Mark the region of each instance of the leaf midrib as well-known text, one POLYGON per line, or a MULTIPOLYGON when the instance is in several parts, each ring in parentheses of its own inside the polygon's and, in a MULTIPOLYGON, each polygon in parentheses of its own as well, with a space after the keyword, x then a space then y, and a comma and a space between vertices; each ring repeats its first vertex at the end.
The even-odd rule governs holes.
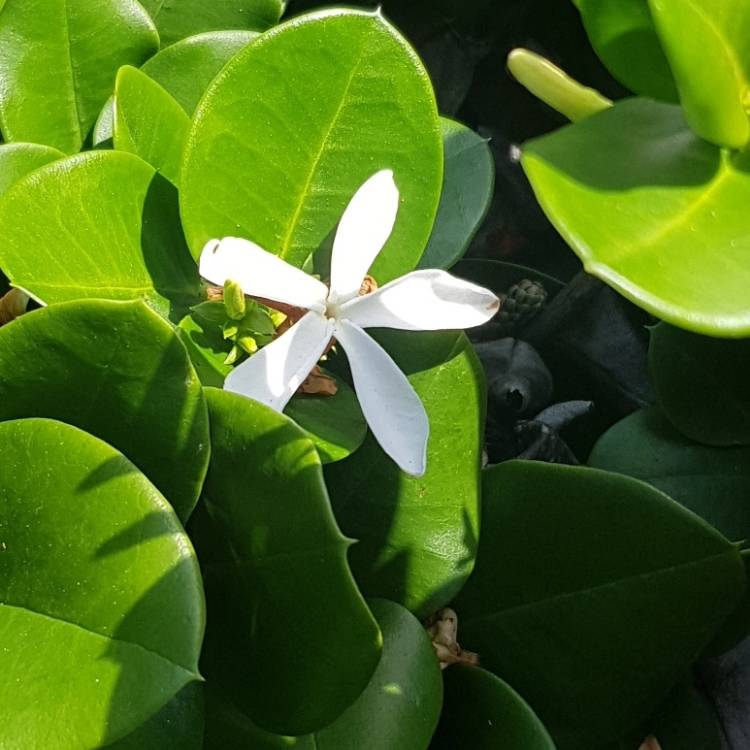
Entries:
POLYGON ((67 53, 66 57, 70 73, 71 85, 73 93, 73 118, 75 125, 75 130, 78 143, 83 142, 83 136, 79 106, 79 91, 75 73, 70 30, 70 23, 68 5, 68 0, 62 0, 64 25, 63 29, 65 49, 67 53))
POLYGON ((56 624, 69 627, 83 632, 87 635, 107 642, 111 641, 129 646, 139 650, 179 670, 193 679, 201 679, 197 671, 176 663, 159 653, 141 644, 114 636, 100 633, 74 621, 54 616, 38 611, 27 606, 14 605, 6 602, 0 602, 0 614, 4 608, 24 612, 28 614, 56 624))
POLYGON ((682 570, 686 570, 707 564, 724 557, 730 557, 734 554, 740 555, 735 548, 731 547, 718 554, 685 563, 681 563, 656 569, 635 575, 620 578, 597 585, 558 594, 548 597, 490 612, 475 617, 465 616, 461 619, 465 625, 469 623, 474 624, 498 619, 512 613, 516 613, 542 605, 546 606, 563 600, 598 592, 611 588, 615 588, 623 584, 660 576, 682 570))
POLYGON ((364 52, 370 41, 370 32, 366 33, 341 96, 340 100, 332 118, 325 131, 318 149, 314 157, 305 180, 304 186, 297 198, 297 202, 288 226, 287 231, 282 241, 279 256, 283 259, 287 258, 291 249, 293 236, 299 224, 306 199, 320 163, 326 151, 326 147, 332 133, 336 127, 347 102, 348 95, 364 58, 364 52))

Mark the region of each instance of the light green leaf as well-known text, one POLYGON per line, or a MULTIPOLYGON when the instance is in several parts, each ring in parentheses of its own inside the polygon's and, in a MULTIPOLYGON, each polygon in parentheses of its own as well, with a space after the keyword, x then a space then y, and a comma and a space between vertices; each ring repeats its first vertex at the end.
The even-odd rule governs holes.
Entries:
POLYGON ((30 419, 0 423, 0 619, 3 647, 0 651, 0 743, 3 747, 72 750, 97 747, 125 736, 143 723, 185 685, 199 678, 197 666, 204 626, 204 606, 200 574, 193 550, 176 516, 161 495, 129 461, 105 443, 73 427, 52 420, 30 419))
POLYGON ((159 31, 163 46, 170 45, 185 38, 199 33, 229 29, 247 29, 262 31, 276 24, 280 18, 283 8, 282 0, 143 0, 142 5, 149 11, 159 31))
POLYGON ((485 217, 491 203, 494 187, 494 160, 487 141, 465 126, 447 118, 440 118, 443 137, 445 166, 440 204, 428 245, 419 263, 419 268, 449 268, 464 254, 485 217))
POLYGON ((439 717, 443 690, 441 674, 434 650, 421 624, 408 612, 398 605, 384 600, 373 600, 370 605, 383 633, 383 651, 381 659, 368 685, 354 703, 331 724, 314 734, 300 737, 284 737, 263 732, 231 704, 231 699, 209 700, 206 750, 223 750, 230 747, 251 747, 255 750, 274 750, 278 748, 293 748, 304 750, 426 750, 439 717))
POLYGON ((333 516, 323 480, 320 461, 312 443, 291 420, 258 403, 231 393, 207 388, 211 427, 212 457, 204 494, 210 517, 198 516, 191 526, 204 570, 212 615, 203 665, 209 679, 231 693, 234 703, 262 728, 283 734, 300 735, 326 726, 356 699, 371 677, 380 656, 381 637, 376 623, 354 583, 345 555, 351 542, 340 533, 333 516))
POLYGON ((29 291, 32 296, 48 304, 81 298, 142 299, 167 316, 173 306, 178 310, 198 301, 200 283, 196 267, 185 247, 176 213, 176 191, 147 164, 135 156, 119 152, 90 152, 55 162, 39 169, 16 183, 0 200, 0 224, 3 228, 3 240, 0 244, 0 265, 13 283, 29 291))
POLYGON ((417 479, 403 474, 370 434, 361 448, 347 460, 326 467, 326 478, 337 519, 346 534, 360 540, 350 551, 351 565, 360 586, 367 596, 386 597, 407 607, 423 619, 451 601, 472 571, 479 532, 479 469, 486 394, 483 375, 474 351, 462 332, 415 333, 383 331, 377 337, 409 379, 426 408, 430 423, 426 475, 417 479))
POLYGON ((106 746, 106 750, 203 750, 204 712, 203 683, 193 682, 187 685, 157 713, 136 730, 122 739, 106 746))
POLYGON ((6 192, 15 182, 30 172, 48 163, 64 157, 64 154, 56 149, 36 144, 26 143, 0 144, 0 196, 6 192))
POLYGON ((429 750, 456 750, 461 747, 481 750, 555 750, 555 746, 545 728, 529 706, 511 687, 494 675, 482 669, 458 664, 444 670, 445 694, 443 710, 438 728, 429 750))
POLYGON ((732 148, 743 148, 750 138, 750 122, 747 111, 748 99, 750 92, 750 9, 746 3, 733 0, 714 0, 709 4, 696 0, 648 0, 658 34, 674 74, 686 118, 695 131, 708 141, 732 148))
POLYGON ((138 69, 125 65, 118 73, 115 91, 114 108, 114 145, 116 149, 129 152, 139 156, 175 185, 179 187, 179 173, 185 140, 190 124, 190 119, 178 102, 162 87, 138 69))
POLYGON ((208 465, 209 453, 208 415, 200 383, 179 340, 170 326, 141 302, 91 301, 59 304, 20 316, 12 325, 0 327, 0 420, 45 416, 72 424, 112 444, 138 466, 167 498, 184 521, 189 516, 199 496, 208 465))
POLYGON ((49 145, 67 153, 78 152, 104 103, 112 92, 118 67, 125 64, 139 65, 159 48, 159 37, 149 17, 136 0, 7 0, 0 17, 0 127, 7 141, 25 141, 49 145))
POLYGON ((546 214, 583 262, 586 270, 608 283, 634 303, 677 326, 713 336, 732 337, 750 335, 750 309, 747 302, 750 285, 750 265, 746 262, 750 244, 745 207, 750 201, 750 161, 747 156, 725 154, 691 134, 678 107, 640 99, 622 100, 606 111, 531 142, 524 147, 523 166, 546 214))
POLYGON ((750 339, 736 341, 715 339, 696 335, 661 323, 651 331, 649 354, 649 369, 660 405, 671 422, 684 434, 696 441, 713 445, 750 445, 750 339))
MULTIPOLYGON (((231 57, 257 37, 257 32, 247 31, 220 31, 201 34, 189 37, 160 51, 144 63, 140 70, 160 85, 191 115, 209 84, 231 57)), ((98 145, 113 137, 113 96, 102 109, 93 131, 93 142, 98 145)))
POLYGON ((673 76, 658 37, 649 8, 648 0, 572 0, 580 12, 588 36, 598 56, 615 78, 636 94, 676 103, 678 96, 673 76))
POLYGON ((485 473, 482 534, 475 572, 453 605, 459 617, 461 646, 479 653, 483 666, 513 685, 544 722, 560 750, 604 746, 639 724, 654 710, 711 639, 740 600, 746 585, 744 567, 737 548, 704 522, 649 485, 629 478, 586 468, 516 461, 498 465, 485 473))
POLYGON ((302 266, 333 232, 347 204, 362 183, 380 169, 392 168, 402 198, 394 233, 373 266, 372 274, 381 284, 415 267, 428 239, 438 205, 442 176, 442 144, 434 96, 425 70, 411 48, 380 14, 332 9, 298 17, 270 31, 237 55, 213 82, 197 110, 186 148, 180 196, 183 221, 191 250, 196 257, 209 239, 235 235, 249 239, 297 266, 302 266), (267 86, 271 75, 275 85, 267 86))

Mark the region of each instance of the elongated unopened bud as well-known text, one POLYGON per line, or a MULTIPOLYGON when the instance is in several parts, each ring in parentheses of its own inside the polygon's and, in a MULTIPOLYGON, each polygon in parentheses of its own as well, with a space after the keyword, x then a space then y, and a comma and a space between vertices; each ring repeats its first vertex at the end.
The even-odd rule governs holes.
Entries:
POLYGON ((612 106, 612 102, 597 91, 579 83, 544 57, 523 48, 518 48, 511 51, 507 61, 509 71, 515 79, 535 96, 573 122, 577 122, 612 106))
POLYGON ((242 288, 238 282, 231 280, 226 280, 224 287, 223 299, 228 318, 235 320, 241 320, 244 316, 246 312, 246 299, 242 288))

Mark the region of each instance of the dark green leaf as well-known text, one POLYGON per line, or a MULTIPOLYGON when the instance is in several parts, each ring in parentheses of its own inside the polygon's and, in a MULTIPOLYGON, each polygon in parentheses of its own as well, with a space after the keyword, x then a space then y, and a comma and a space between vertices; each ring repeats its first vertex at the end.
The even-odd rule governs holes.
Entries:
POLYGON ((479 466, 486 392, 481 367, 465 335, 457 332, 417 333, 384 332, 377 337, 405 373, 423 402, 430 420, 426 475, 418 479, 404 475, 370 435, 354 456, 326 468, 326 477, 337 517, 345 533, 361 541, 351 549, 350 558, 355 575, 365 594, 396 600, 423 619, 446 604, 456 595, 473 568, 479 528, 479 466))
POLYGON ((489 208, 494 188, 494 160, 487 141, 472 130, 448 118, 440 118, 443 137, 445 166, 440 204, 428 245, 419 263, 419 268, 448 268, 461 258, 480 226, 489 208))
POLYGON ((678 432, 657 409, 647 409, 633 414, 616 424, 601 437, 594 447, 589 458, 589 464, 594 467, 624 474, 648 482, 705 519, 731 540, 750 539, 750 447, 714 448, 693 443, 678 432))
POLYGON ((230 393, 208 388, 207 395, 211 420, 212 457, 205 490, 207 506, 219 535, 212 541, 206 537, 209 519, 193 524, 206 577, 213 614, 204 664, 209 679, 224 685, 238 707, 260 726, 279 733, 299 735, 326 726, 356 699, 371 677, 379 658, 381 638, 377 625, 355 585, 345 557, 350 541, 341 535, 330 507, 319 460, 313 444, 291 420, 256 402, 230 393))
POLYGON ((744 567, 737 548, 704 522, 649 485, 629 478, 586 468, 516 461, 497 466, 485 473, 482 534, 475 572, 456 601, 461 646, 479 653, 483 666, 509 682, 530 704, 548 728, 560 750, 602 746, 638 725, 654 710, 711 639, 739 601, 745 589, 744 567))
POLYGON ((26 143, 14 143, 0 145, 0 196, 4 193, 18 180, 33 170, 57 159, 63 158, 64 154, 56 149, 36 144, 26 143))
POLYGON ((29 313, 0 329, 0 420, 45 416, 72 424, 110 443, 135 463, 161 490, 184 521, 197 501, 207 469, 209 456, 208 416, 200 383, 181 344, 171 327, 141 302, 91 301, 59 304, 29 313))
POLYGON ((0 746, 68 750, 99 747, 129 734, 162 707, 181 688, 198 678, 197 666, 204 626, 204 606, 200 574, 193 550, 175 514, 151 483, 126 459, 107 444, 71 426, 49 420, 31 419, 0 423, 0 615, 3 647, 0 651, 0 746))
POLYGON ((437 658, 421 624, 409 613, 398 605, 384 600, 374 600, 371 606, 383 633, 383 654, 371 681, 356 701, 330 725, 312 735, 292 738, 269 734, 258 729, 226 699, 209 701, 209 709, 206 750, 223 750, 230 747, 251 747, 255 750, 272 750, 292 747, 302 750, 424 750, 428 745, 439 716, 443 689, 437 658))
POLYGON ((203 684, 194 682, 188 684, 157 713, 132 733, 110 745, 106 745, 106 750, 203 750, 204 712, 203 684))
POLYGON ((210 86, 196 113, 186 148, 181 195, 182 214, 190 247, 196 257, 209 239, 230 236, 245 237, 300 267, 335 229, 346 205, 362 183, 380 169, 392 168, 402 201, 394 232, 373 267, 373 275, 381 284, 414 268, 429 237, 438 203, 442 176, 442 144, 434 97, 426 72, 413 51, 380 14, 333 9, 299 17, 266 34, 237 55, 210 86))
POLYGON ((649 354, 650 372, 660 405, 669 419, 681 432, 694 440, 711 445, 735 445, 750 444, 750 340, 719 340, 690 333, 661 323, 651 331, 649 354))
POLYGON ((48 304, 84 298, 143 299, 166 316, 172 304, 179 309, 197 301, 200 290, 198 273, 179 232, 179 220, 176 214, 176 190, 144 162, 131 154, 99 151, 82 154, 49 164, 16 183, 0 200, 0 225, 3 229, 3 240, 0 246, 0 265, 13 283, 29 291, 32 296, 48 304))
POLYGON ((478 750, 555 750, 555 746, 544 727, 527 703, 508 685, 494 675, 480 668, 456 665, 444 670, 445 694, 443 710, 437 731, 429 750, 455 750, 462 748, 478 750))
POLYGON ((179 173, 185 140, 190 124, 190 119, 175 99, 162 87, 138 69, 125 65, 118 73, 115 91, 114 110, 114 145, 116 149, 129 152, 139 156, 175 185, 179 186, 179 173))
POLYGON ((7 0, 0 17, 0 128, 8 141, 26 141, 53 146, 69 154, 80 149, 100 110, 112 92, 118 67, 125 64, 139 65, 158 49, 159 38, 153 23, 140 5, 132 0, 7 0))
POLYGON ((580 12, 589 38, 598 56, 616 78, 636 94, 676 103, 678 97, 673 76, 656 32, 647 0, 573 0, 580 12))
POLYGON ((641 99, 619 101, 612 108, 525 145, 523 164, 543 209, 583 262, 585 267, 639 306, 674 324, 707 335, 730 337, 750 335, 750 309, 747 303, 747 291, 750 286, 750 266, 746 261, 750 242, 745 207, 750 201, 750 161, 747 156, 727 154, 701 140, 690 131, 679 107, 641 99))
POLYGON ((282 0, 143 0, 142 5, 148 10, 155 22, 162 40, 162 46, 170 45, 184 38, 204 32, 232 29, 249 29, 262 31, 277 23, 283 8, 282 0))

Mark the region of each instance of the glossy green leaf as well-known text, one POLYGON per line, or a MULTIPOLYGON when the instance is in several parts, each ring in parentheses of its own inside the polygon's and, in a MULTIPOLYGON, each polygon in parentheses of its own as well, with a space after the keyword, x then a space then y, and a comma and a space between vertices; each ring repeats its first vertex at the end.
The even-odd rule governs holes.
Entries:
POLYGON ((684 434, 696 441, 713 445, 725 445, 750 444, 750 339, 736 341, 715 339, 697 335, 661 323, 651 330, 648 367, 662 409, 675 426, 684 434))
POLYGON ((159 38, 152 21, 136 0, 7 0, 0 17, 0 126, 6 140, 34 142, 55 147, 66 153, 74 153, 80 149, 105 102, 112 92, 118 67, 125 64, 139 65, 158 49, 159 38))
POLYGON ((116 83, 114 105, 114 145, 116 149, 129 152, 139 156, 175 185, 179 185, 179 174, 183 149, 191 120, 178 102, 162 87, 138 69, 125 65, 119 71, 116 83))
POLYGON ((451 601, 473 569, 479 530, 479 469, 486 393, 483 375, 474 351, 462 332, 414 333, 383 331, 377 337, 409 379, 426 408, 430 423, 426 474, 420 478, 407 477, 383 452, 371 434, 356 453, 344 461, 326 467, 326 478, 337 519, 346 534, 360 540, 350 551, 351 565, 360 586, 366 595, 387 598, 399 602, 423 619, 451 601))
POLYGON ((228 29, 247 29, 262 31, 277 23, 283 10, 283 0, 143 0, 142 5, 149 11, 159 31, 163 46, 170 45, 183 39, 200 33, 228 29))
POLYGON ((696 444, 679 433, 656 408, 636 412, 616 424, 601 437, 594 447, 589 458, 589 464, 594 467, 621 473, 648 482, 705 519, 731 540, 750 539, 750 447, 717 448, 696 444))
POLYGON ((672 72, 660 43, 649 8, 648 0, 573 0, 580 12, 588 36, 597 54, 615 78, 636 94, 676 103, 678 97, 672 72))
POLYGON ((545 213, 584 263, 585 268, 638 305, 673 324, 701 333, 723 337, 750 335, 750 309, 747 302, 750 285, 750 265, 746 262, 750 243, 745 208, 750 200, 750 161, 747 156, 725 154, 692 134, 678 107, 638 98, 619 102, 611 109, 526 144, 522 163, 545 213))
POLYGON ((443 710, 437 731, 430 746, 430 750, 456 750, 463 747, 479 750, 555 750, 555 746, 545 728, 529 706, 511 687, 494 675, 480 668, 461 665, 454 665, 444 671, 445 693, 443 710))
POLYGON ((0 265, 13 283, 47 304, 82 298, 143 299, 166 316, 175 305, 178 309, 197 302, 200 291, 198 272, 179 232, 179 220, 176 214, 176 191, 147 164, 133 155, 117 152, 90 152, 55 162, 39 169, 16 183, 0 200, 0 224, 3 228, 3 241, 0 245, 0 265))
POLYGON ((451 273, 490 289, 497 294, 506 293, 514 285, 525 279, 536 281, 544 287, 550 297, 560 291, 564 285, 560 280, 532 268, 517 264, 489 259, 467 258, 460 261, 451 269, 451 273))
POLYGON ((650 486, 626 477, 586 468, 516 461, 496 466, 485 473, 482 534, 475 572, 453 605, 459 616, 461 645, 480 654, 483 665, 517 689, 544 722, 560 750, 602 746, 638 725, 654 710, 711 639, 745 592, 745 569, 736 547, 696 516, 650 486))
POLYGON ((440 204, 428 245, 419 263, 420 268, 449 268, 464 254, 485 217, 492 199, 494 187, 494 160, 487 141, 472 130, 457 122, 446 118, 440 118, 443 137, 445 166, 440 204))
POLYGON ((196 539, 203 532, 204 542, 197 545, 203 564, 213 614, 204 664, 208 678, 229 687, 235 703, 261 727, 284 734, 298 735, 319 729, 334 720, 356 698, 368 682, 380 657, 381 638, 377 625, 355 585, 345 557, 351 542, 341 535, 330 507, 319 460, 313 444, 292 421, 260 404, 228 392, 207 389, 211 426, 212 457, 205 489, 207 507, 215 525, 219 541, 205 542, 208 520, 196 525, 196 539))
MULTIPOLYGON (((187 38, 160 51, 144 63, 141 70, 165 89, 182 107, 188 114, 192 114, 209 84, 231 57, 257 37, 257 32, 236 30, 230 31, 209 32, 187 38)), ((107 103, 100 114, 94 129, 93 140, 96 145, 113 138, 113 96, 107 103)))
POLYGON ((203 750, 204 730, 204 709, 203 684, 196 682, 188 684, 157 713, 132 733, 110 745, 105 746, 107 750, 203 750))
POLYGON ((56 149, 37 144, 25 143, 14 143, 0 145, 0 196, 4 193, 16 182, 28 173, 57 159, 63 158, 64 154, 56 149))
POLYGON ((443 689, 442 678, 434 650, 421 624, 406 610, 394 603, 375 599, 370 605, 383 633, 383 651, 381 659, 368 685, 355 702, 330 725, 312 735, 300 737, 282 737, 261 731, 226 700, 210 705, 206 750, 217 750, 232 747, 251 747, 255 750, 274 750, 278 748, 294 748, 303 750, 426 750, 439 718, 443 689))
POLYGON ((714 0, 709 4, 696 0, 648 0, 657 31, 673 72, 687 120, 699 135, 718 145, 734 148, 743 148, 750 138, 750 121, 746 110, 750 81, 750 8, 746 3, 733 0, 714 0))
POLYGON ((190 544, 176 516, 158 491, 127 459, 105 443, 73 427, 46 419, 29 419, 0 423, 0 440, 0 619, 3 647, 0 651, 0 745, 10 748, 72 750, 98 747, 124 736, 142 724, 185 685, 199 678, 197 664, 204 627, 204 607, 200 573, 190 544))
POLYGON ((141 302, 110 302, 92 300, 55 305, 26 314, 0 330, 0 420, 45 416, 72 424, 112 444, 142 470, 167 498, 184 521, 197 501, 207 469, 209 456, 209 432, 207 411, 200 383, 179 340, 170 326, 141 302))
POLYGON ((362 183, 381 168, 393 169, 402 202, 393 234, 373 266, 372 273, 381 284, 415 267, 430 235, 440 195, 442 175, 442 142, 434 97, 427 74, 412 49, 380 14, 332 9, 298 17, 270 31, 237 55, 213 82, 197 110, 186 148, 180 198, 183 221, 191 250, 196 257, 210 238, 241 235, 301 267, 335 229, 347 204, 362 183))

